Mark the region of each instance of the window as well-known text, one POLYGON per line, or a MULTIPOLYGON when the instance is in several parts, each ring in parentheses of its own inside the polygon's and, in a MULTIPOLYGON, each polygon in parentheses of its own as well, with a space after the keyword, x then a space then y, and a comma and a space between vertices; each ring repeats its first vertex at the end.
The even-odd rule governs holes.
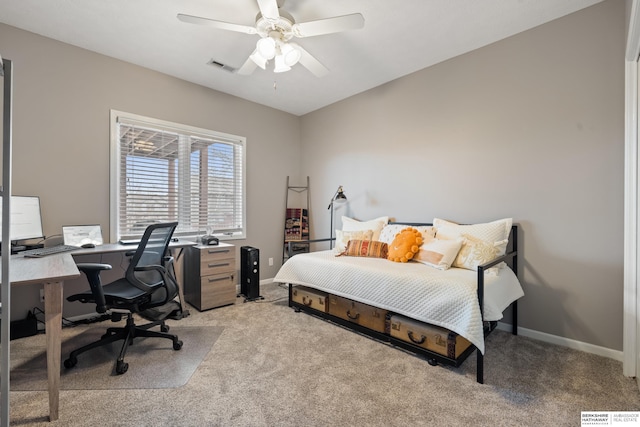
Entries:
POLYGON ((111 240, 139 238, 149 224, 170 221, 179 221, 175 236, 211 234, 224 238, 246 238, 245 187, 245 138, 111 110, 111 240))

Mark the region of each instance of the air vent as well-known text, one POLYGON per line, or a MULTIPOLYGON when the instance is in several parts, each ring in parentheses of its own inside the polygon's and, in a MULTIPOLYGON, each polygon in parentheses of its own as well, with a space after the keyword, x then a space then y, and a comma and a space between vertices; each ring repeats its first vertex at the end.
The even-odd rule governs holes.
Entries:
POLYGON ((219 68, 228 72, 235 73, 236 69, 230 66, 224 64, 220 62, 213 59, 211 59, 207 64, 217 68, 219 68))

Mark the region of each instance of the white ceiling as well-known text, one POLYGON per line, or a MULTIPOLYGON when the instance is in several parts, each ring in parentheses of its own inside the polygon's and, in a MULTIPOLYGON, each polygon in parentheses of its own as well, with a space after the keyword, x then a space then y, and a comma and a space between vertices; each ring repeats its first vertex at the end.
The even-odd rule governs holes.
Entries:
POLYGON ((237 69, 242 65, 254 49, 259 36, 226 31, 179 21, 175 15, 182 13, 253 26, 259 9, 255 0, 2 0, 0 4, 0 22, 170 75, 188 81, 297 115, 302 115, 384 83, 600 2, 596 0, 286 0, 283 6, 298 23, 352 13, 361 13, 366 21, 363 29, 295 40, 331 71, 326 77, 317 78, 298 63, 290 72, 276 74, 270 69, 256 69, 252 75, 243 76, 207 64, 211 59, 237 69))

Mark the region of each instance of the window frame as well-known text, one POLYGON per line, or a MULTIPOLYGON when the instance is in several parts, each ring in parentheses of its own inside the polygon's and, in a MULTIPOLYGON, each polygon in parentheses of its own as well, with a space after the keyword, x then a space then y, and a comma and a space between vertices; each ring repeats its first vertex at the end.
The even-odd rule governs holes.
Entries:
MULTIPOLYGON (((121 165, 121 142, 119 136, 119 124, 123 122, 128 125, 148 126, 177 133, 181 135, 187 135, 209 139, 218 140, 240 146, 242 153, 240 164, 242 169, 241 174, 241 186, 242 196, 241 200, 242 218, 241 230, 231 235, 224 232, 214 232, 213 234, 221 240, 231 240, 246 239, 247 232, 246 228, 247 218, 246 199, 247 195, 246 188, 246 138, 239 136, 197 127, 120 111, 111 109, 110 114, 110 237, 110 242, 118 242, 122 237, 120 233, 120 214, 121 206, 120 201, 121 179, 122 170, 121 165)), ((176 236, 196 238, 201 235, 205 234, 206 230, 198 230, 197 234, 176 233, 176 236)))

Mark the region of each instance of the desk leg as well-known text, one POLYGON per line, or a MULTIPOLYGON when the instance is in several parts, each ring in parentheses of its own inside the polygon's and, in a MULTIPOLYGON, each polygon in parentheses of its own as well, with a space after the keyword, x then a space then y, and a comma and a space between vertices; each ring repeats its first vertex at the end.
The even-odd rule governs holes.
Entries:
POLYGON ((175 275, 178 285, 178 289, 180 305, 182 312, 182 316, 185 317, 189 315, 189 311, 188 311, 184 297, 184 270, 184 258, 187 252, 183 249, 179 249, 177 257, 174 253, 175 263, 174 261, 173 265, 175 275))
POLYGON ((63 298, 63 286, 62 282, 49 282, 44 284, 45 304, 45 322, 46 344, 49 403, 49 420, 53 421, 58 419, 60 374, 61 348, 62 312, 63 298))

